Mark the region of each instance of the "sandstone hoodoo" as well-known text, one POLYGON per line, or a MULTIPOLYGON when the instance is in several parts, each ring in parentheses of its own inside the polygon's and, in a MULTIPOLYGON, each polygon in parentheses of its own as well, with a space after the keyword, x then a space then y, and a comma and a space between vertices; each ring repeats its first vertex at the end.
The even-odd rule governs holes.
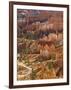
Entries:
POLYGON ((17 18, 17 64, 18 69, 17 72, 17 79, 20 80, 30 80, 45 79, 62 78, 63 76, 63 12, 61 11, 54 11, 38 10, 27 10, 19 9, 21 10, 17 10, 18 15, 17 18))

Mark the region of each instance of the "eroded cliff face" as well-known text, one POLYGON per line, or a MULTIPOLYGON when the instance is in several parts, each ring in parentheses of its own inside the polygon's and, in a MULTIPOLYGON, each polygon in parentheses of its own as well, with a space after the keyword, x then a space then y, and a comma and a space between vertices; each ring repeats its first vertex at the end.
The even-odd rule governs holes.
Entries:
POLYGON ((17 68, 18 66, 17 73, 17 79, 20 80, 28 80, 45 79, 62 78, 63 76, 63 12, 59 11, 39 11, 41 10, 36 11, 30 10, 20 10, 18 11, 17 26, 17 68))

